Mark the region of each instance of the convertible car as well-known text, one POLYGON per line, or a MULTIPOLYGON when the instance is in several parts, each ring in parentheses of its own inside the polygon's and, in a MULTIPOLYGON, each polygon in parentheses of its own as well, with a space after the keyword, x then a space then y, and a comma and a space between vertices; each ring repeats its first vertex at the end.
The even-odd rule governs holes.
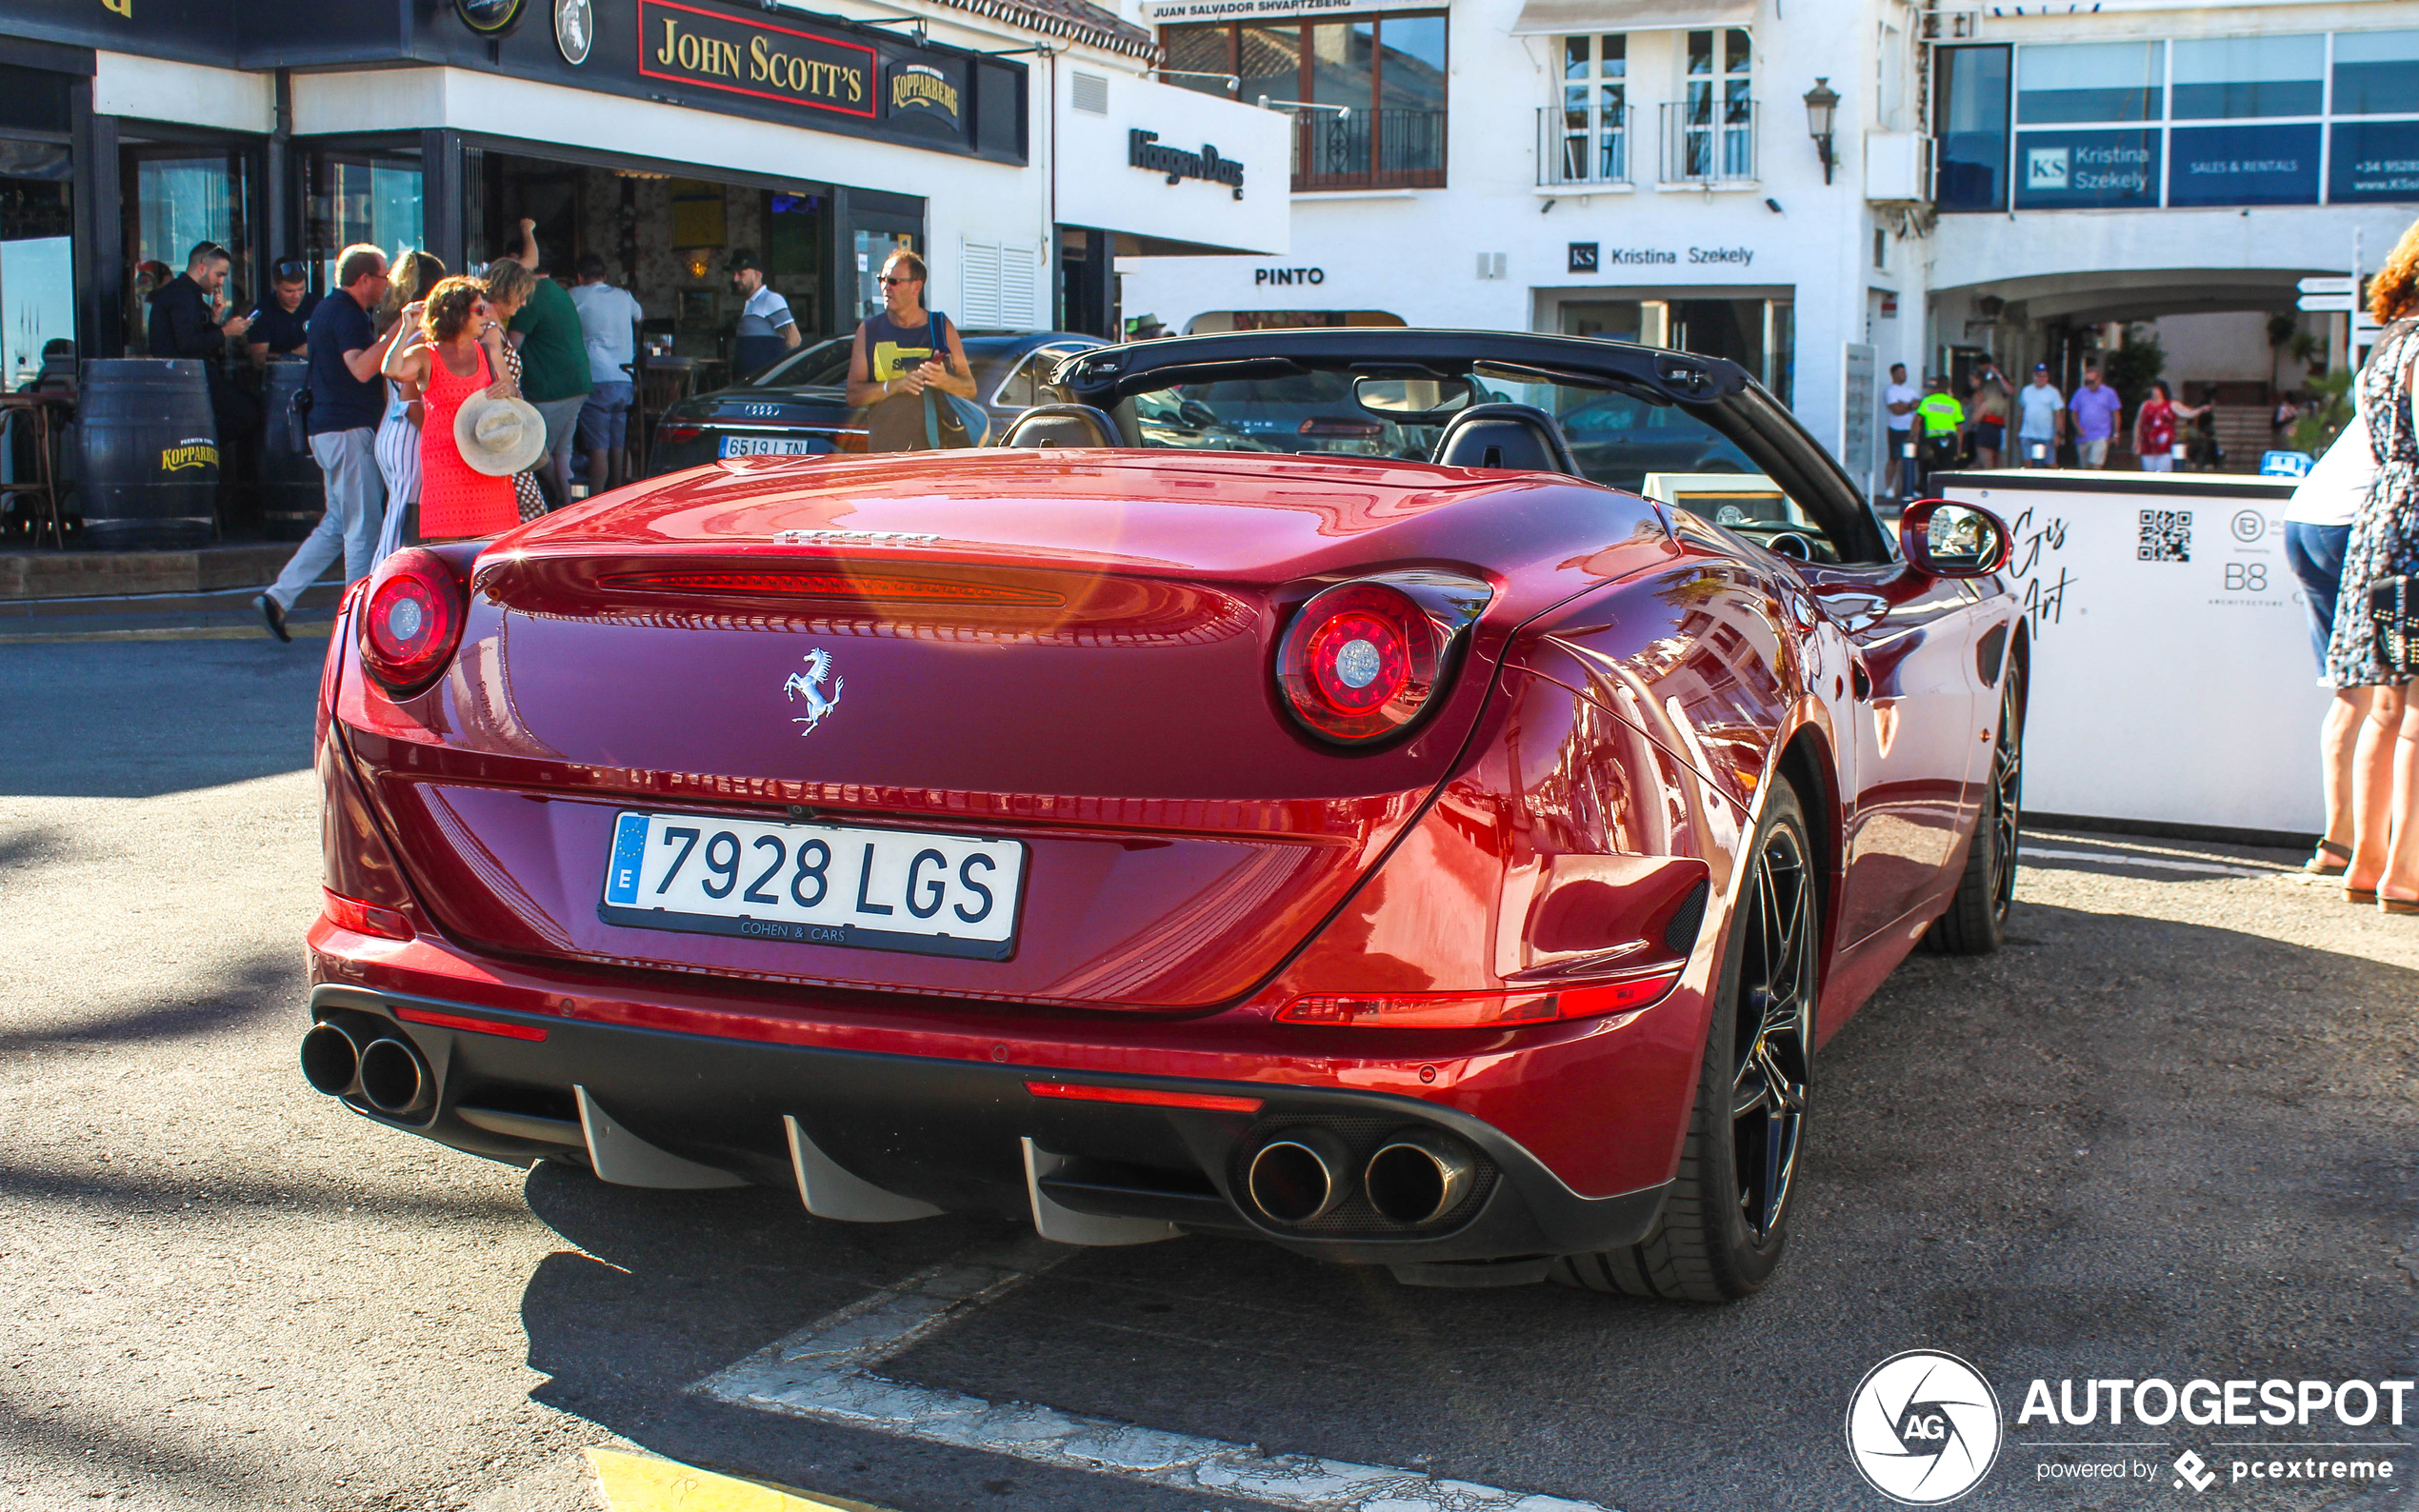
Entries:
POLYGON ((901 1222, 946 1210, 1014 1217, 1071 1244, 1235 1234, 1433 1286, 1562 1282, 1669 1299, 1731 1300, 1763 1285, 1785 1249, 1827 1040, 1916 945, 1980 954, 2001 942, 2016 859, 2028 624, 2001 577, 2008 533, 1988 512, 1932 500, 1909 507, 1893 536, 1820 447, 1735 365, 1670 350, 1542 335, 1348 328, 1179 338, 1089 350, 1059 366, 1055 394, 978 452, 727 460, 632 486, 486 541, 403 550, 350 594, 330 648, 318 723, 327 854, 303 1072, 363 1118, 507 1163, 559 1159, 636 1186, 779 1185, 831 1221, 901 1222), (1557 418, 1619 402, 1690 457, 1744 458, 1718 509, 1657 473, 1615 486, 1587 475, 1557 418), (1285 452, 1227 450, 1198 394, 1235 402, 1256 385, 1349 392, 1370 425, 1297 430, 1285 452), (1379 431, 1431 438, 1424 460, 1367 454, 1379 431))

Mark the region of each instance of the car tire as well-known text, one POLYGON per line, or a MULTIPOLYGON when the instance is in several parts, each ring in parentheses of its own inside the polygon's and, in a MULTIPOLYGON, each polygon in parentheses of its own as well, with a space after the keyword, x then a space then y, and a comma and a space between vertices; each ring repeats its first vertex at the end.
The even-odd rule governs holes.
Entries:
POLYGON ((1745 1297, 1763 1286, 1783 1256, 1803 1139, 1812 1045, 1822 909, 1816 865, 1802 806, 1790 786, 1776 784, 1744 862, 1749 867, 1729 932, 1696 1094, 1676 1173, 1659 1216, 1644 1240, 1622 1249, 1560 1257, 1549 1274, 1565 1285, 1672 1301, 1724 1303, 1745 1297))
POLYGON ((1992 954, 2005 943, 2020 845, 2023 703, 2019 672, 2012 668, 2006 677, 1989 773, 1966 864, 1949 908, 1929 929, 1925 944, 1938 953, 1962 956, 1992 954))

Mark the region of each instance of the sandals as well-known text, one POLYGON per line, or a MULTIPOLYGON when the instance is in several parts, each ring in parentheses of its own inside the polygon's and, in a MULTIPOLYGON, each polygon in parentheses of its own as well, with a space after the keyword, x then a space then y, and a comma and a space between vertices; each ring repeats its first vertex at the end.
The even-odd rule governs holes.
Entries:
POLYGON ((2380 905, 2380 897, 2376 890, 2358 888, 2348 885, 2344 888, 2345 902, 2355 905, 2371 906, 2380 905))
POLYGON ((2323 839, 2317 845, 2316 853, 2304 864, 2300 870, 2305 878, 2315 880, 2330 880, 2343 875, 2348 868, 2352 853, 2349 847, 2323 839))
POLYGON ((2379 895, 2378 905, 2383 913, 2389 915, 2419 916, 2419 899, 2402 899, 2379 895))

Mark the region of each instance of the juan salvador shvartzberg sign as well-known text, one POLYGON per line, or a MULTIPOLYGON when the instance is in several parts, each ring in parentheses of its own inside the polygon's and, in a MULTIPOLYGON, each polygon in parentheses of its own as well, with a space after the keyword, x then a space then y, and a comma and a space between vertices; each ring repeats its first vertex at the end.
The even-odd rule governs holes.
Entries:
POLYGON ((1129 130, 1129 166, 1165 174, 1167 183, 1172 186, 1189 177, 1229 186, 1235 200, 1244 198, 1244 164, 1221 156, 1213 146, 1206 145, 1197 152, 1158 146, 1158 133, 1138 129, 1129 130))

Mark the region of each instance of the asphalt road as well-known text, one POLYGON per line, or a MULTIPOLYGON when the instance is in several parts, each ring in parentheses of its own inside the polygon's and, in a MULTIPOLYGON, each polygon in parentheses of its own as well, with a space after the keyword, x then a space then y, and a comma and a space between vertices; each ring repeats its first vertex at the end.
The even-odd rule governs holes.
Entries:
MULTIPOLYGON (((612 1443, 916 1512, 1204 1512, 1202 1496, 713 1403, 688 1388, 756 1349, 944 1257, 1016 1237, 1009 1226, 950 1218, 872 1228, 812 1222, 785 1192, 649 1193, 482 1163, 370 1126, 302 1084, 292 1051, 305 1016, 299 936, 317 905, 318 846, 308 744, 318 648, 261 639, 0 647, 0 1506, 542 1511, 597 1506, 579 1450, 612 1443)), ((2210 845, 2072 834, 2033 843, 2112 859, 2038 861, 2024 873, 2013 946, 1989 961, 1913 960, 1825 1053, 1794 1248, 1772 1288, 1729 1309, 1661 1306, 1551 1288, 1440 1293, 1217 1239, 1078 1253, 884 1365, 900 1382, 1645 1511, 1880 1507, 1842 1451, 1842 1409, 1860 1376, 1896 1350, 1939 1347, 1977 1363, 2013 1412, 2029 1377, 2412 1379, 2419 1360, 2419 920, 2389 920, 2273 876, 2296 856, 2210 845)), ((2038 1442, 2109 1435, 2024 1424, 1969 1506, 2103 1508, 2201 1501, 2169 1485, 2037 1484, 2038 1442)), ((2212 1506, 2319 1506, 2342 1492, 2218 1486, 2212 1506)), ((2400 1449, 2396 1488, 2361 1504, 2409 1506, 2419 1452, 2400 1449)))

